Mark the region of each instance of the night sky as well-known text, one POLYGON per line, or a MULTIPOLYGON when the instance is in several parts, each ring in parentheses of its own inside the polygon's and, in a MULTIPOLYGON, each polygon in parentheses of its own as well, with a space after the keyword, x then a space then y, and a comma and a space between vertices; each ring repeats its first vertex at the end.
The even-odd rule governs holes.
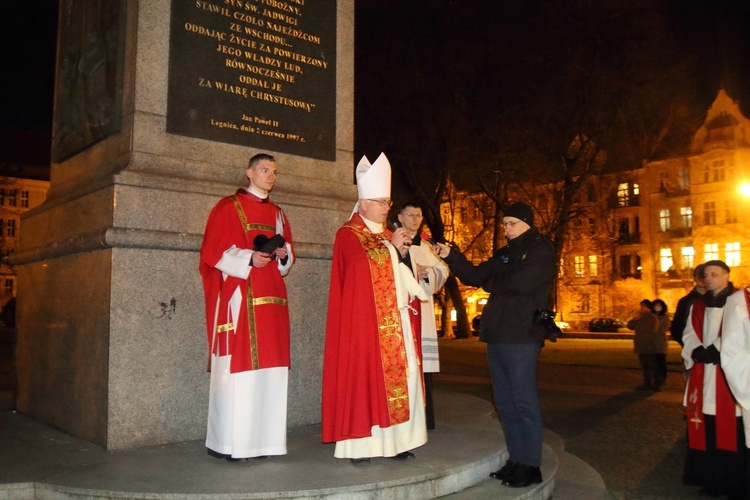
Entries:
MULTIPOLYGON (((459 40, 453 47, 464 46, 472 53, 452 55, 468 68, 465 73, 466 96, 480 89, 479 80, 495 79, 502 84, 502 73, 512 74, 514 67, 491 63, 491 53, 482 53, 481 46, 492 46, 491 36, 499 39, 516 29, 521 36, 532 32, 540 44, 533 43, 528 46, 530 64, 547 33, 537 32, 532 17, 526 17, 530 6, 545 3, 525 0, 356 0, 356 135, 355 155, 377 153, 369 149, 387 145, 373 126, 370 108, 375 101, 408 108, 410 103, 379 82, 399 82, 405 65, 424 78, 426 88, 443 74, 435 65, 435 56, 449 44, 459 40), (481 65, 482 71, 471 71, 481 65), (509 13, 520 17, 509 18, 509 13)), ((746 115, 750 117, 750 2, 743 0, 664 0, 669 15, 668 35, 699 70, 691 72, 692 100, 688 103, 696 117, 704 113, 720 86, 724 86, 733 98, 737 99, 746 115)), ((0 78, 3 92, 0 107, 0 132, 25 132, 44 135, 50 133, 51 123, 57 5, 56 0, 37 0, 33 2, 6 2, 1 22, 0 78)), ((8 140, 0 141, 0 154, 7 152, 8 140)), ((560 5, 582 2, 578 0, 559 0, 560 5)), ((393 125, 397 127, 410 127, 408 120, 393 125)), ((524 57, 518 57, 511 63, 523 65, 524 57)), ((435 107, 441 104, 436 96, 435 107)))

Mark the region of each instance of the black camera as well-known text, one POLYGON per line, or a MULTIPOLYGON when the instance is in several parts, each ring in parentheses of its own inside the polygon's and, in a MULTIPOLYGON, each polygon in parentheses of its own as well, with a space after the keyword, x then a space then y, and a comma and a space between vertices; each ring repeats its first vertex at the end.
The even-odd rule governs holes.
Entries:
POLYGON ((545 329, 545 333, 546 339, 554 343, 556 340, 564 334, 554 321, 556 314, 556 312, 549 309, 538 309, 534 312, 533 321, 535 324, 543 326, 545 329))

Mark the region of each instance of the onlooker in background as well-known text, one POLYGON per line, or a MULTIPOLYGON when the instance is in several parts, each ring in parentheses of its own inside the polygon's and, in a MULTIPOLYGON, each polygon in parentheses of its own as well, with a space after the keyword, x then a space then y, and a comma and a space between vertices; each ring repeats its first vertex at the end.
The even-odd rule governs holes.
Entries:
POLYGON ((660 299, 655 299, 652 303, 652 311, 657 317, 658 321, 656 333, 657 333, 656 345, 657 349, 657 365, 660 378, 659 386, 663 385, 667 378, 668 373, 667 366, 667 362, 666 358, 668 349, 668 339, 667 334, 671 323, 667 314, 668 310, 666 303, 660 299))
POLYGON ((744 427, 744 433, 738 432, 738 453, 743 451, 742 441, 744 440, 744 458, 745 498, 750 498, 750 315, 750 288, 745 288, 740 292, 734 294, 727 299, 724 311, 724 321, 720 356, 722 369, 733 396, 741 408, 744 427))
POLYGON ((418 314, 420 321, 421 359, 424 378, 426 405, 425 409, 427 430, 435 430, 435 419, 434 414, 432 374, 440 371, 437 333, 435 318, 433 296, 442 289, 449 275, 449 268, 436 254, 431 245, 419 233, 422 226, 423 216, 421 207, 415 202, 407 202, 402 205, 399 211, 398 220, 403 228, 412 239, 408 252, 403 258, 404 263, 409 267, 429 298, 425 302, 415 298, 414 308, 418 314))
POLYGON ((692 370, 688 379, 684 402, 686 412, 688 444, 683 479, 684 484, 702 486, 707 495, 732 495, 742 498, 744 494, 746 468, 744 446, 741 442, 742 433, 738 432, 741 410, 731 394, 720 365, 720 354, 722 339, 723 310, 728 297, 734 292, 734 286, 729 280, 730 269, 723 261, 713 260, 705 263, 704 274, 707 293, 694 303, 683 336, 682 358, 687 368, 692 370))
POLYGON ((703 296, 706 292, 703 274, 704 272, 704 263, 696 266, 693 273, 693 277, 695 284, 694 288, 685 296, 679 300, 674 314, 670 328, 671 337, 682 346, 683 344, 682 336, 689 317, 691 307, 695 301, 703 296))
POLYGON ((635 389, 639 390, 651 390, 656 391, 660 390, 660 379, 657 362, 658 343, 656 334, 658 322, 656 315, 651 310, 651 300, 645 299, 640 302, 640 307, 639 316, 629 321, 627 325, 628 328, 634 330, 634 351, 638 356, 643 372, 643 384, 635 389))

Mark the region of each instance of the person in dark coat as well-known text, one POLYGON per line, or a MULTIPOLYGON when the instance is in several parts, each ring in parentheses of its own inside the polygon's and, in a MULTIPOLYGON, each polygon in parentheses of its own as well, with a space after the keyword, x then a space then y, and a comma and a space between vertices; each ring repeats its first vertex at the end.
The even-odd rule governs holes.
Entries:
POLYGON ((657 353, 660 347, 657 341, 657 333, 658 320, 655 314, 651 310, 651 300, 645 299, 640 302, 640 307, 639 316, 630 320, 627 325, 628 328, 634 330, 634 351, 638 357, 642 368, 643 376, 643 384, 635 389, 639 390, 659 391, 661 386, 659 372, 658 374, 657 353))
POLYGON ((659 388, 666 381, 668 374, 667 358, 668 346, 668 340, 667 333, 671 325, 668 313, 668 308, 665 302, 660 299, 655 299, 651 304, 651 308, 658 321, 656 330, 657 336, 656 340, 657 354, 657 363, 659 378, 659 388))
POLYGON ((548 308, 550 289, 556 275, 556 257, 552 242, 534 227, 534 214, 530 206, 520 201, 507 206, 503 212, 503 224, 508 242, 506 246, 496 251, 490 259, 476 266, 470 263, 461 253, 439 243, 437 249, 455 275, 466 285, 483 287, 491 295, 482 312, 480 331, 480 341, 487 343, 487 355, 492 381, 494 400, 499 412, 509 454, 509 458, 505 465, 490 476, 502 481, 505 486, 522 487, 541 482, 542 425, 536 379, 537 359, 545 338, 545 327, 534 322, 535 311, 548 308))
POLYGON ((670 332, 671 338, 677 342, 682 346, 683 344, 682 336, 690 314, 690 309, 694 302, 700 298, 706 293, 706 289, 704 279, 704 263, 696 266, 693 273, 693 277, 695 284, 694 288, 685 296, 679 300, 674 314, 670 328, 670 332))

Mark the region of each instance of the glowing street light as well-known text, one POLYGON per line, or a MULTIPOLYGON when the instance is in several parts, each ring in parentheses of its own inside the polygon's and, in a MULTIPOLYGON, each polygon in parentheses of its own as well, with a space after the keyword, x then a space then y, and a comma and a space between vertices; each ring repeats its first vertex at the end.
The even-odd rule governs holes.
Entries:
POLYGON ((750 183, 742 183, 739 188, 739 190, 740 194, 746 197, 750 197, 750 183))

